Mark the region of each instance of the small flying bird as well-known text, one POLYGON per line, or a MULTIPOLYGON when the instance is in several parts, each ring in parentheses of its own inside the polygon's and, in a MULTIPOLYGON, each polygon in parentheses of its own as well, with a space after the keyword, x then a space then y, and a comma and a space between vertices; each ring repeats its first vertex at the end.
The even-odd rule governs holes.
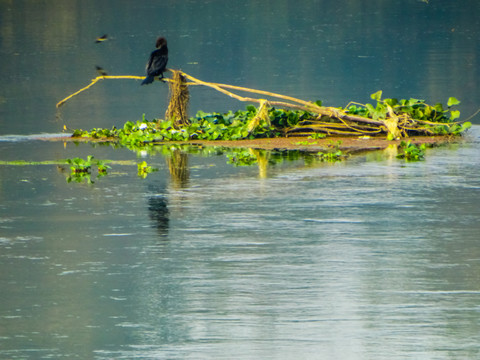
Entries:
POLYGON ((163 77, 163 72, 165 71, 168 60, 168 53, 167 40, 163 37, 159 37, 156 41, 156 47, 157 49, 152 52, 146 65, 146 77, 140 85, 149 84, 154 81, 154 77, 159 76, 161 80, 163 77))
POLYGON ((99 66, 95 66, 98 74, 102 76, 106 76, 108 75, 104 69, 99 66))
POLYGON ((108 38, 107 34, 104 34, 103 36, 96 38, 95 44, 96 43, 100 43, 106 41, 108 38))

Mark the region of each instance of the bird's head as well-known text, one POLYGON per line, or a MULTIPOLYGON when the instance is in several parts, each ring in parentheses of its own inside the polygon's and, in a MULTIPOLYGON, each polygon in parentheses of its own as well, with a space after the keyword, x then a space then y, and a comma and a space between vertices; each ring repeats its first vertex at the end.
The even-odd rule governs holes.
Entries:
POLYGON ((166 38, 162 37, 158 37, 158 39, 156 41, 156 48, 161 48, 163 46, 167 45, 167 41, 166 38))

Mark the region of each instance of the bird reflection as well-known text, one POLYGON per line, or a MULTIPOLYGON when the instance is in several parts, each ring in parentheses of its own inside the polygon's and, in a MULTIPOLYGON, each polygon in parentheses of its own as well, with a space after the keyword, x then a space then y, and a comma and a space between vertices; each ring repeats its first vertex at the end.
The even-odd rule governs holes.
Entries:
POLYGON ((167 236, 168 232, 169 224, 169 217, 168 202, 164 194, 160 192, 155 191, 155 189, 151 188, 152 192, 156 195, 149 196, 148 203, 149 216, 152 221, 152 227, 156 228, 160 236, 167 236))

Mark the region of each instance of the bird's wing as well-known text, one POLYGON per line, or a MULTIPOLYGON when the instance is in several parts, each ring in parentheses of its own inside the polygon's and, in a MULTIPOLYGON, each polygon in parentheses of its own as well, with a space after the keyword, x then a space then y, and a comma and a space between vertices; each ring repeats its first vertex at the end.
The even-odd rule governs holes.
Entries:
POLYGON ((153 61, 153 68, 160 72, 163 72, 167 64, 168 60, 168 56, 166 55, 160 55, 162 56, 157 56, 153 61))
POLYGON ((154 53, 156 52, 152 52, 146 65, 145 70, 148 75, 149 73, 149 72, 152 67, 153 60, 154 58, 154 53))

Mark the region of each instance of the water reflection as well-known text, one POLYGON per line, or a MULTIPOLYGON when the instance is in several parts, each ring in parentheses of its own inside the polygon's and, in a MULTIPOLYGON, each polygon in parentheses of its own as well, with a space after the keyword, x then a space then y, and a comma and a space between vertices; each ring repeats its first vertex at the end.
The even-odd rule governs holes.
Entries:
POLYGON ((268 171, 267 173, 269 162, 271 152, 257 149, 249 149, 249 151, 255 158, 258 165, 259 173, 259 178, 266 178, 268 175, 268 171))
POLYGON ((158 187, 154 186, 149 186, 149 191, 148 204, 148 209, 150 218, 152 221, 152 226, 157 229, 158 234, 162 237, 166 237, 168 235, 169 223, 169 218, 168 201, 163 191, 159 191, 158 187))
MULTIPOLYGON (((293 152, 285 156, 292 160, 270 164, 277 154, 249 151, 231 156, 257 160, 259 165, 234 167, 217 149, 208 158, 180 152, 166 156, 151 153, 148 162, 161 170, 141 180, 131 168, 120 167, 91 185, 66 182, 53 166, 0 166, 0 358, 160 358, 185 359, 212 358, 339 358, 343 359, 478 358, 480 335, 479 165, 478 132, 474 141, 452 149, 430 149, 424 162, 407 164, 375 153, 343 163, 321 164, 293 152)), ((2 134, 30 134, 62 131, 64 123, 70 128, 108 128, 141 118, 162 117, 166 110, 167 87, 141 88, 138 81, 103 82, 70 103, 55 122, 55 104, 66 95, 88 84, 99 64, 110 74, 142 74, 152 41, 160 32, 171 39, 171 65, 203 79, 258 88, 341 107, 349 101, 370 102, 369 94, 381 89, 388 97, 425 99, 428 103, 445 102, 450 95, 460 99, 463 117, 479 108, 479 1, 402 1, 314 0, 304 3, 282 0, 259 6, 258 1, 190 1, 134 2, 127 0, 86 1, 0 1, 0 127, 2 134), (95 45, 94 38, 108 31, 110 40, 95 45)), ((97 159, 136 159, 132 153, 27 141, 18 146, 18 137, 0 141, 2 159, 46 160, 94 154, 97 159)), ((244 105, 209 91, 192 89, 191 112, 236 110, 244 105)))
POLYGON ((180 149, 172 149, 167 157, 168 168, 171 176, 172 184, 175 189, 179 189, 183 188, 188 187, 189 179, 188 154, 180 149))
POLYGON ((188 188, 190 179, 190 173, 188 163, 188 154, 184 149, 176 148, 165 150, 165 158, 170 176, 170 192, 160 188, 156 185, 151 185, 147 188, 149 189, 148 204, 149 216, 153 223, 153 227, 157 229, 158 234, 163 238, 167 238, 169 226, 169 219, 170 215, 169 208, 169 202, 174 204, 182 199, 180 195, 180 199, 172 194, 179 193, 179 190, 188 188))
MULTIPOLYGON (((479 270, 478 221, 478 139, 470 143, 428 150, 425 162, 408 163, 376 153, 352 157, 342 163, 325 164, 293 151, 284 155, 245 149, 240 153, 209 149, 202 153, 180 149, 144 154, 149 164, 160 169, 140 179, 132 167, 113 166, 110 174, 90 184, 67 183, 54 167, 0 167, 0 284, 3 290, 0 305, 0 356, 8 358, 77 356, 83 358, 231 358, 233 349, 235 358, 410 358, 441 358, 446 352, 474 359, 479 347, 478 276, 479 270), (269 165, 233 166, 230 156, 241 158, 248 155, 269 165)), ((21 148, 28 153, 55 154, 63 144, 24 142, 21 148)), ((136 157, 126 150, 96 147, 95 158, 136 157)), ((3 142, 1 151, 12 159, 19 148, 14 142, 3 142)), ((92 148, 82 145, 74 150, 91 153, 92 148)))

